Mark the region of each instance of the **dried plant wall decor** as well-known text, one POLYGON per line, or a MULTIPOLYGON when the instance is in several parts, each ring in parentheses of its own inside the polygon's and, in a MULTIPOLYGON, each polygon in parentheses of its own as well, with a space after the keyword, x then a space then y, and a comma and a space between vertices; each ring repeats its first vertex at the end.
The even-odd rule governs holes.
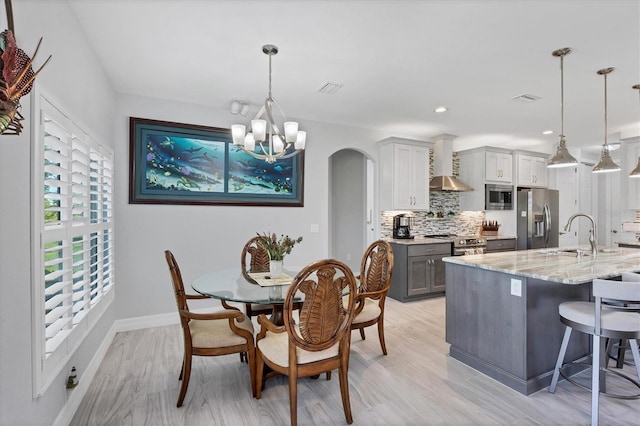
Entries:
POLYGON ((11 0, 5 0, 5 5, 8 25, 8 29, 0 33, 0 134, 19 135, 23 127, 21 122, 24 118, 20 112, 21 106, 19 101, 21 97, 27 95, 31 90, 34 80, 51 58, 51 55, 35 73, 32 66, 43 38, 40 38, 32 58, 16 45, 11 0))

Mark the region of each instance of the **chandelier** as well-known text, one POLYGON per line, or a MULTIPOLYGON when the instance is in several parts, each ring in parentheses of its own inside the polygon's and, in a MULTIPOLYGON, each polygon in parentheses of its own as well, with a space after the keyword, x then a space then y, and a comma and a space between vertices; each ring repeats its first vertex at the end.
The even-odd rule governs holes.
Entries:
POLYGON ((615 163, 611 157, 610 152, 610 148, 607 142, 607 75, 615 70, 615 68, 611 67, 609 68, 605 68, 597 71, 597 74, 604 76, 604 125, 605 123, 604 132, 604 141, 600 159, 593 169, 593 173, 598 173, 615 172, 621 170, 620 166, 615 163))
POLYGON ((566 142, 564 132, 564 103, 563 92, 564 94, 563 85, 563 60, 565 55, 571 53, 572 49, 567 47, 553 51, 552 55, 556 57, 560 57, 561 79, 561 131, 559 135, 556 153, 547 161, 547 167, 552 168, 557 168, 575 166, 579 163, 569 152, 566 146, 566 142))
MULTIPOLYGON (((640 178, 640 157, 639 155, 638 160, 636 167, 630 172, 630 177, 636 178, 640 178)), ((635 85, 631 87, 639 91, 639 97, 640 95, 640 84, 635 85)))
POLYGON ((247 153, 255 158, 264 160, 268 163, 273 163, 279 159, 285 159, 293 156, 305 149, 306 137, 306 132, 298 130, 298 123, 284 119, 283 125, 284 135, 273 118, 273 107, 276 106, 284 118, 284 113, 272 95, 271 87, 272 75, 271 58, 279 52, 276 45, 267 44, 262 47, 262 51, 269 56, 269 92, 264 104, 255 117, 251 122, 251 131, 247 133, 245 125, 237 124, 231 125, 233 143, 247 153), (266 113, 266 120, 260 118, 266 113))

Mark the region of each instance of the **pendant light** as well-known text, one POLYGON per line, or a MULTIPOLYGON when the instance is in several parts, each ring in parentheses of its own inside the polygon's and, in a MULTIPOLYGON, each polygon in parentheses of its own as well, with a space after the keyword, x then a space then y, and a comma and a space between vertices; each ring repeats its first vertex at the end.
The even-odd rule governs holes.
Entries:
POLYGON ((610 149, 607 140, 607 75, 615 70, 615 68, 609 67, 597 71, 597 74, 604 76, 604 121, 605 125, 604 130, 604 141, 600 159, 593 169, 593 173, 603 173, 620 171, 621 167, 614 162, 610 154, 610 149))
MULTIPOLYGON (((640 157, 638 157, 638 161, 636 166, 630 173, 630 177, 635 178, 640 178, 640 157)), ((640 99, 640 84, 635 84, 637 85, 632 86, 632 88, 638 90, 639 96, 639 101, 640 99)))
POLYGON ((578 161, 571 155, 566 147, 566 142, 564 134, 564 102, 563 95, 564 91, 563 84, 563 61, 564 57, 573 51, 569 47, 560 49, 553 51, 552 55, 556 57, 560 57, 561 81, 561 131, 559 135, 556 153, 548 160, 547 167, 552 168, 570 167, 578 165, 578 161))

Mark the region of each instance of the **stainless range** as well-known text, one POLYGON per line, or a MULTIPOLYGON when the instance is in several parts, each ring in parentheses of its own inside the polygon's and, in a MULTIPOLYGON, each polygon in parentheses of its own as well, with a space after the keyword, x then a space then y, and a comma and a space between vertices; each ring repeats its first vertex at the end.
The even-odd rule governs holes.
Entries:
POLYGON ((434 238, 451 240, 453 243, 453 255, 456 256, 479 254, 484 254, 487 243, 485 238, 478 236, 462 236, 454 234, 430 234, 424 236, 427 238, 434 238))
POLYGON ((486 239, 482 237, 474 236, 455 236, 453 239, 453 255, 457 256, 479 254, 483 254, 486 248, 486 239))

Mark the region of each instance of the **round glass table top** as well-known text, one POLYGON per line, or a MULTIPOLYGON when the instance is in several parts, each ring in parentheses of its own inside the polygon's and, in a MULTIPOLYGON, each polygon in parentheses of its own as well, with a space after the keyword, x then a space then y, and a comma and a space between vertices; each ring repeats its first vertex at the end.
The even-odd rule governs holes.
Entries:
MULTIPOLYGON (((242 274, 240 268, 232 268, 208 273, 196 278, 192 283, 192 288, 198 293, 221 300, 246 303, 267 304, 284 303, 284 298, 289 287, 289 284, 263 287, 254 283, 248 282, 242 274)), ((285 270, 283 272, 291 276, 295 276, 295 272, 285 270)), ((297 296, 294 300, 300 300, 297 296)))

